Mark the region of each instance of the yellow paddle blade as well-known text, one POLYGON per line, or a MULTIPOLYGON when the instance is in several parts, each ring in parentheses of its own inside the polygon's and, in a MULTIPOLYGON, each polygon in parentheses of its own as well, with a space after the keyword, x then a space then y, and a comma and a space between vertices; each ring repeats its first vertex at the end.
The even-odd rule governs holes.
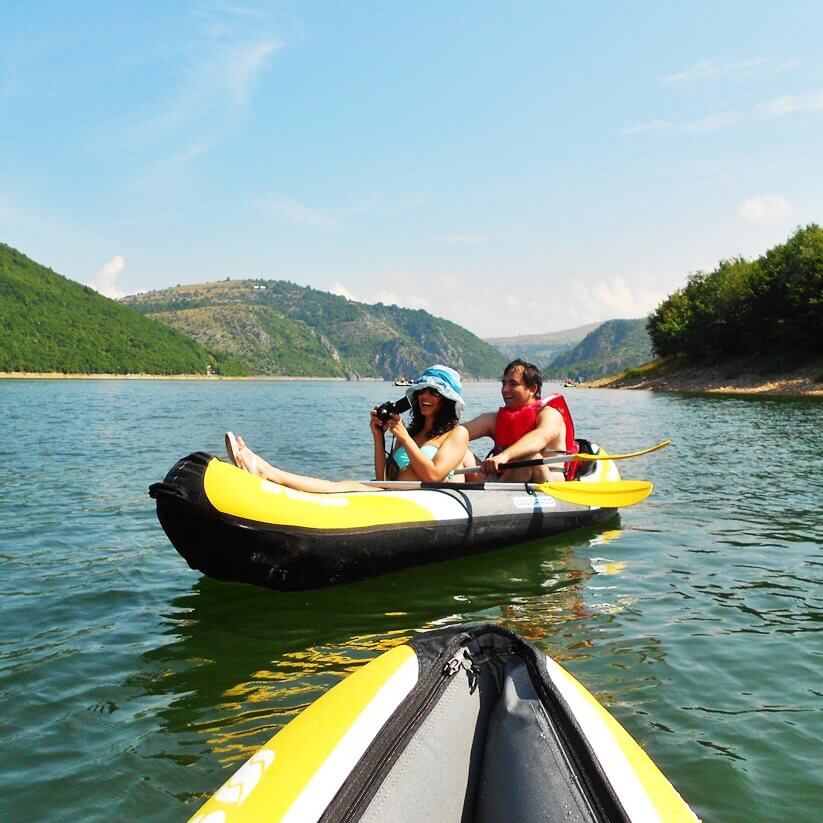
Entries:
POLYGON ((603 508, 618 508, 631 506, 641 502, 650 494, 653 488, 652 483, 647 481, 620 480, 609 482, 549 482, 533 485, 533 489, 549 495, 557 499, 575 504, 603 508))
POLYGON ((669 438, 651 447, 641 450, 628 453, 618 454, 612 454, 594 455, 579 453, 572 456, 572 459, 582 461, 612 460, 616 460, 632 458, 652 453, 662 449, 673 443, 669 438))

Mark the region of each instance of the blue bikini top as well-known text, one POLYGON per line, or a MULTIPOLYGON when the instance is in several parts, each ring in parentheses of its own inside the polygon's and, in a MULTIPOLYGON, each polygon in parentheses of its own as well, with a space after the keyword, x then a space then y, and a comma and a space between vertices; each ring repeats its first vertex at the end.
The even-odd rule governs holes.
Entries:
MULTIPOLYGON (((400 445, 391 456, 399 471, 401 471, 409 466, 411 462, 405 447, 400 445)), ((439 446, 425 445, 420 448, 421 453, 433 460, 439 449, 439 446)))

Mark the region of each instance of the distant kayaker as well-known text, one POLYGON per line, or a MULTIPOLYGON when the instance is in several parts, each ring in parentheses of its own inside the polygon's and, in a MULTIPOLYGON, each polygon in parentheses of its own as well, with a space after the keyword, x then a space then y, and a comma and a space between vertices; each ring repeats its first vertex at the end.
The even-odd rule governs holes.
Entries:
POLYGON ((526 482, 560 481, 571 478, 561 464, 550 467, 545 465, 500 471, 500 465, 514 461, 535 459, 550 455, 551 451, 576 452, 573 421, 564 398, 559 393, 541 399, 542 374, 534 364, 517 359, 507 365, 503 374, 501 391, 504 404, 498 411, 480 415, 465 424, 471 440, 490 436, 494 441, 494 451, 483 460, 478 460, 472 452, 467 453, 465 465, 478 465, 478 472, 467 476, 469 481, 498 480, 505 482, 526 482))
MULTIPOLYGON (((449 481, 462 482, 462 477, 453 478, 452 471, 462 464, 467 451, 469 439, 467 429, 458 423, 465 406, 462 396, 462 383, 459 373, 452 368, 438 364, 426 369, 406 391, 412 413, 408 429, 397 412, 378 414, 379 407, 372 408, 370 415, 370 428, 373 436, 375 478, 381 479, 434 482, 449 481), (385 451, 385 432, 394 436, 394 447, 389 455, 385 451)), ((226 432, 226 448, 229 456, 238 467, 278 484, 300 491, 319 493, 358 491, 376 491, 375 487, 353 480, 335 481, 290 473, 271 465, 249 448, 241 437, 226 432)))

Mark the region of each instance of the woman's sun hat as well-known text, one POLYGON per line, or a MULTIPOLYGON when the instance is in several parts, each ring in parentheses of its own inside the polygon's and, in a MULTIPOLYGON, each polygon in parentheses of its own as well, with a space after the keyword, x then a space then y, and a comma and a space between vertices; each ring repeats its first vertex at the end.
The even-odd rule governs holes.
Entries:
POLYGON ((460 420, 465 404, 462 395, 462 383, 460 375, 456 370, 447 366, 437 364, 425 369, 406 392, 406 396, 410 403, 415 393, 427 387, 431 387, 437 390, 440 395, 455 402, 456 417, 460 420))

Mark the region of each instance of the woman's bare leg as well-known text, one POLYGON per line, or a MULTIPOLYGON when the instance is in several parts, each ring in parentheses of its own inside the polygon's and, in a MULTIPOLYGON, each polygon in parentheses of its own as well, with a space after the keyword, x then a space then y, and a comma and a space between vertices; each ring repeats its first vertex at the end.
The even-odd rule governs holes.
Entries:
POLYGON ((374 488, 357 481, 333 481, 290 473, 271 465, 266 461, 247 447, 242 437, 237 436, 237 440, 239 448, 238 457, 242 468, 253 473, 270 481, 298 491, 317 493, 326 493, 360 491, 374 491, 374 488))

